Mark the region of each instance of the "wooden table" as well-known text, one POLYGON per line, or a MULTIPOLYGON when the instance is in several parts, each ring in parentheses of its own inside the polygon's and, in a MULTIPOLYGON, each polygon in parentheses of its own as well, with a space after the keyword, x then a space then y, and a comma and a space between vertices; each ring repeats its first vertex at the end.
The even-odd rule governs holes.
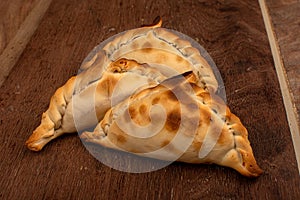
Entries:
MULTIPOLYGON (((76 0, 60 1, 56 0, 26 1, 13 0, 1 3, 2 12, 0 57, 2 82, 0 98, 0 155, 1 160, 0 199, 7 199, 286 199, 300 199, 300 180, 294 146, 289 124, 291 118, 286 98, 281 90, 282 82, 277 75, 278 71, 274 64, 269 41, 259 1, 212 1, 208 0, 196 1, 188 0, 176 1, 145 1, 131 0, 127 1, 115 0, 111 2, 92 0, 86 1, 76 0), (60 138, 47 145, 43 151, 36 153, 29 151, 23 144, 40 121, 41 113, 46 110, 50 98, 56 89, 63 84, 71 76, 77 73, 81 63, 94 46, 109 37, 122 31, 138 27, 142 24, 151 22, 158 15, 163 16, 164 27, 176 30, 188 35, 196 40, 207 50, 220 70, 226 89, 228 104, 232 111, 240 117, 249 132, 249 137, 258 163, 264 171, 263 175, 256 179, 247 179, 231 169, 213 165, 194 165, 179 163, 174 163, 160 170, 148 173, 134 174, 117 171, 104 165, 93 157, 85 148, 76 134, 60 138), (4 15, 3 10, 10 13, 4 15)), ((299 3, 278 2, 267 0, 265 4, 275 32, 285 69, 288 73, 286 81, 292 95, 290 105, 297 105, 299 115, 299 72, 297 48, 299 42, 297 36, 290 35, 295 39, 288 39, 281 28, 281 18, 292 19, 293 7, 299 7, 299 3), (294 44, 294 49, 288 50, 289 43, 294 44)), ((130 156, 121 153, 102 149, 105 154, 115 156, 116 159, 125 160, 130 156)))

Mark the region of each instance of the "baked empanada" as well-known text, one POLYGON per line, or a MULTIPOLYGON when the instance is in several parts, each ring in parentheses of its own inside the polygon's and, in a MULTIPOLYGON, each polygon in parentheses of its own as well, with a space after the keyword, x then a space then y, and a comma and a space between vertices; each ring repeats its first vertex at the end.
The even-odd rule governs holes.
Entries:
POLYGON ((93 132, 83 132, 80 137, 85 141, 147 157, 170 161, 176 160, 189 163, 212 163, 233 168, 242 174, 249 177, 257 177, 263 172, 256 163, 250 144, 247 131, 240 121, 238 117, 232 114, 221 98, 208 92, 196 84, 196 78, 192 72, 187 73, 166 80, 156 86, 142 90, 113 107, 106 113, 104 118, 97 126, 93 132))
POLYGON ((197 84, 208 91, 215 92, 218 87, 218 83, 210 66, 197 49, 192 46, 190 42, 180 37, 187 37, 177 32, 168 30, 160 27, 161 22, 153 26, 140 28, 127 31, 119 34, 98 45, 83 63, 81 67, 81 73, 69 79, 64 86, 60 87, 51 98, 49 108, 42 116, 41 124, 35 129, 26 143, 27 147, 32 150, 37 151, 41 150, 49 141, 65 133, 72 133, 96 125, 103 117, 105 113, 111 106, 120 102, 136 91, 140 87, 148 87, 159 83, 165 79, 184 72, 192 70, 197 78, 197 84))

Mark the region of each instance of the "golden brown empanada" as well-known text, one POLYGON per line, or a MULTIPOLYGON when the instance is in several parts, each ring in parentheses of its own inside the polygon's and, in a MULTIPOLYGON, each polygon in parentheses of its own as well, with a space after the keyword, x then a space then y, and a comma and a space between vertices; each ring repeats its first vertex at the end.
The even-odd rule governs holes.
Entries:
POLYGON ((84 62, 81 67, 81 73, 76 76, 70 78, 65 85, 59 88, 51 98, 49 107, 47 111, 43 113, 41 123, 34 131, 26 143, 27 147, 32 150, 37 151, 41 150, 49 141, 65 133, 72 133, 96 125, 110 107, 120 102, 136 91, 139 87, 149 87, 159 83, 165 79, 184 72, 192 70, 197 78, 197 84, 201 87, 212 92, 216 91, 218 87, 218 83, 210 66, 197 49, 192 46, 190 42, 180 37, 179 33, 162 28, 160 29, 161 21, 157 25, 130 30, 119 34, 109 39, 96 47, 84 62))
POLYGON ((238 117, 231 113, 229 109, 222 100, 217 96, 208 92, 195 84, 196 79, 193 73, 188 72, 180 76, 180 75, 166 80, 156 86, 145 89, 131 96, 122 102, 112 108, 106 113, 104 118, 98 125, 93 132, 84 132, 80 137, 86 141, 96 143, 111 148, 129 152, 142 156, 171 161, 176 160, 189 163, 212 163, 233 168, 242 174, 249 177, 257 177, 263 172, 256 163, 250 144, 247 131, 240 121, 238 117))

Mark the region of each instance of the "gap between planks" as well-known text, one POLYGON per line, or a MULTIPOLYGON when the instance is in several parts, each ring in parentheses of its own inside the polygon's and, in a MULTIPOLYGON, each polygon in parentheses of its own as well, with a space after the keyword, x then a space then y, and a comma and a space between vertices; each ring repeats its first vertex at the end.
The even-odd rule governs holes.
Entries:
POLYGON ((48 9, 50 4, 53 0, 40 0, 34 8, 30 12, 21 25, 13 39, 11 40, 0 56, 0 86, 2 85, 8 76, 10 72, 17 62, 19 58, 23 52, 27 44, 36 30, 41 21, 41 20, 48 9))
POLYGON ((294 147, 295 153, 296 158, 298 166, 298 171, 300 174, 300 132, 299 128, 296 108, 294 107, 290 91, 288 85, 288 78, 284 66, 279 48, 279 45, 276 39, 275 33, 274 33, 269 13, 266 5, 265 0, 258 0, 259 2, 268 37, 275 66, 275 67, 279 81, 281 91, 288 121, 294 147))

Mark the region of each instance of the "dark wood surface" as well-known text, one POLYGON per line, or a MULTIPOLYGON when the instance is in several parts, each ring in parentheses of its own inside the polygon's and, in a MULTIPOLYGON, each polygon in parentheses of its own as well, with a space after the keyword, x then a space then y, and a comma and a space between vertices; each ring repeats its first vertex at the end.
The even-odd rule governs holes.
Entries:
MULTIPOLYGON (((291 138, 275 70, 258 2, 254 1, 241 2, 237 0, 223 1, 153 1, 83 1, 77 0, 63 1, 53 0, 43 20, 14 68, 1 88, 0 101, 1 110, 0 117, 0 152, 1 160, 0 199, 7 199, 300 199, 300 181, 291 138), (137 27, 141 24, 150 22, 158 15, 162 15, 164 22, 164 27, 174 29, 195 38, 208 51, 220 70, 226 89, 228 104, 232 111, 240 117, 249 132, 249 137, 258 163, 265 172, 262 176, 254 180, 243 177, 233 170, 213 165, 195 165, 176 163, 155 172, 136 174, 121 172, 107 167, 93 157, 85 148, 76 134, 57 139, 46 146, 42 152, 34 153, 25 148, 24 143, 34 129, 39 124, 41 113, 47 108, 49 100, 55 90, 71 76, 76 74, 81 63, 93 47, 105 39, 119 32, 137 27)), ((106 156, 112 155, 116 160, 137 159, 124 154, 101 149, 106 156)))

